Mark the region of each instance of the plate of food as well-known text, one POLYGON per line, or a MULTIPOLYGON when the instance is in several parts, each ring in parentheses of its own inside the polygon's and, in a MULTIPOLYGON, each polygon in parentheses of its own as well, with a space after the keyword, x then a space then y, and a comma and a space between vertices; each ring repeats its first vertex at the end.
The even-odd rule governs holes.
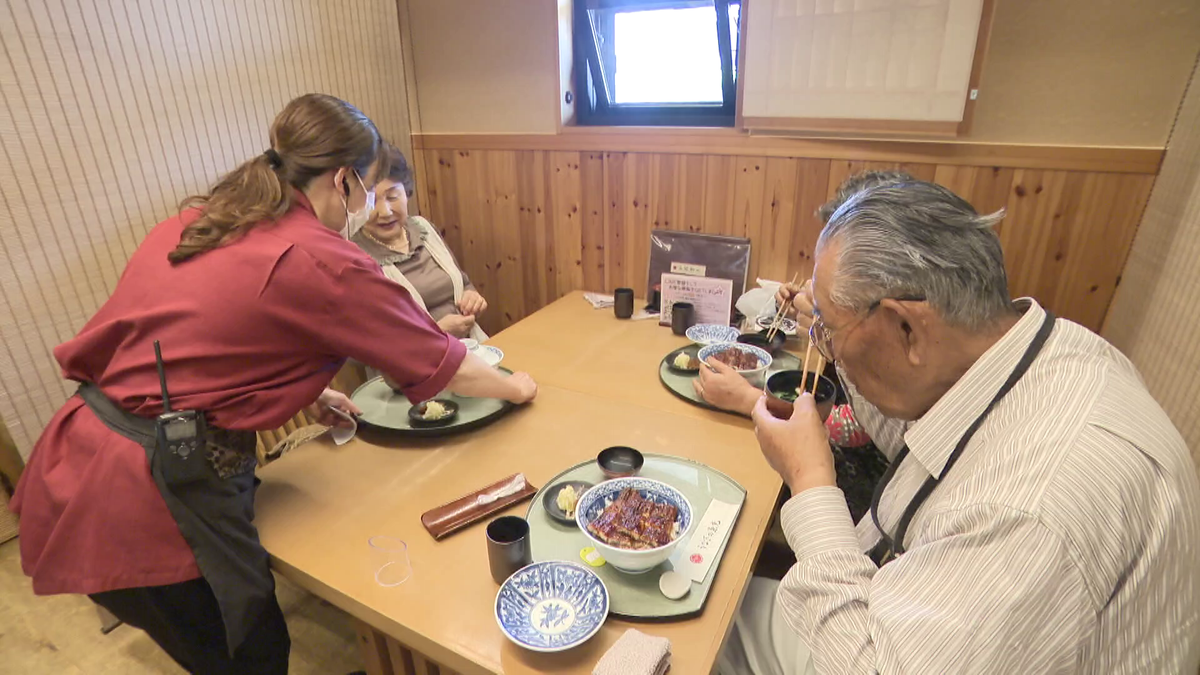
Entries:
POLYGON ((740 334, 739 330, 729 325, 713 324, 696 324, 686 329, 685 336, 694 343, 701 345, 708 345, 720 343, 734 342, 740 334))
POLYGON ((693 519, 691 503, 679 490, 661 481, 638 477, 607 480, 588 490, 579 500, 576 510, 576 521, 580 530, 613 568, 627 574, 642 574, 654 568, 668 559, 690 527, 693 519))
POLYGON ((698 358, 703 362, 712 358, 731 367, 748 379, 752 379, 763 374, 772 364, 773 358, 768 352, 759 347, 741 343, 726 343, 706 346, 698 351, 698 358))
POLYGON ((519 646, 536 652, 560 652, 583 644, 598 632, 608 615, 610 606, 608 590, 599 576, 582 565, 561 561, 545 561, 528 565, 516 572, 506 580, 497 593, 494 609, 497 624, 508 639, 519 646))
POLYGON ((675 372, 682 374, 697 374, 701 365, 698 357, 699 345, 693 344, 673 351, 664 358, 668 368, 675 372))
POLYGON ((576 526, 575 512, 578 499, 594 484, 582 481, 567 481, 552 486, 544 491, 543 506, 548 516, 554 520, 566 525, 576 526))
MULTIPOLYGON (((789 318, 783 318, 780 323, 779 331, 788 336, 796 336, 798 329, 798 324, 796 320, 789 318)), ((771 316, 761 316, 756 319, 755 323, 760 329, 769 330, 775 317, 771 316)))
POLYGON ((414 426, 423 427, 438 426, 448 424, 457 416, 459 409, 458 403, 449 399, 442 398, 438 399, 432 399, 410 407, 408 411, 409 422, 414 426))

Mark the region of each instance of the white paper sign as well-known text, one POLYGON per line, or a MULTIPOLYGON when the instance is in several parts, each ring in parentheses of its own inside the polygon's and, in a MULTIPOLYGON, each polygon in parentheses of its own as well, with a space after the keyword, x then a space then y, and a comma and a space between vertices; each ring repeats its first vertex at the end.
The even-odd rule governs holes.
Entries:
POLYGON ((698 583, 703 583, 709 571, 717 559, 721 545, 735 521, 740 509, 739 505, 713 500, 691 533, 689 542, 674 565, 674 570, 698 583))
POLYGON ((691 302, 694 306, 694 323, 709 323, 728 325, 731 315, 733 281, 728 279, 671 274, 663 274, 661 281, 661 309, 660 325, 671 325, 671 309, 676 302, 691 302))

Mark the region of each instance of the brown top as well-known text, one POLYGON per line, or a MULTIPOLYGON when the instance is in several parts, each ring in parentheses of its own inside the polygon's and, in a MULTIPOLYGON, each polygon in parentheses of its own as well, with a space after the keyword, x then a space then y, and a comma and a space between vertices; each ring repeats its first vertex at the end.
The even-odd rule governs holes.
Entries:
MULTIPOLYGON (((365 230, 361 230, 350 239, 381 265, 394 265, 420 293, 428 311, 435 321, 451 314, 459 314, 453 293, 453 284, 448 274, 436 262, 425 245, 427 235, 411 216, 405 225, 410 245, 410 253, 404 254, 389 248, 367 234, 365 230)), ((474 289, 466 273, 460 270, 465 289, 470 290, 474 289)))

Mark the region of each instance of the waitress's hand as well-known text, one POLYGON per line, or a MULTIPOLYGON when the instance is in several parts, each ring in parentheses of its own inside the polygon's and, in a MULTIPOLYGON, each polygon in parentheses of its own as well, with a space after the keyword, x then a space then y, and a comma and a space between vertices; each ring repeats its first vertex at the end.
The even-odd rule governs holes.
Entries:
POLYGON ((450 314, 437 321, 438 326, 447 333, 458 338, 464 338, 469 336, 476 323, 474 316, 455 314, 450 314))
POLYGON ((713 358, 709 358, 700 368, 698 377, 693 382, 693 388, 700 397, 713 406, 748 416, 762 392, 749 383, 744 377, 731 367, 713 358))
POLYGON ((781 285, 775 297, 778 308, 792 299, 792 304, 787 313, 787 317, 796 319, 800 331, 807 331, 813 320, 813 309, 811 280, 807 280, 802 284, 785 284, 781 285))
POLYGON ((505 399, 515 404, 522 404, 531 401, 536 397, 538 389, 537 384, 529 374, 524 372, 517 372, 506 378, 506 382, 513 387, 513 393, 505 399))
POLYGON ((459 311, 464 315, 475 317, 481 314, 487 309, 488 305, 485 299, 476 291, 472 289, 468 289, 463 294, 458 304, 459 311))
POLYGON ((327 387, 318 398, 315 404, 317 408, 317 422, 323 425, 349 428, 353 424, 348 420, 332 411, 333 407, 353 416, 362 414, 362 410, 357 406, 344 394, 327 387))

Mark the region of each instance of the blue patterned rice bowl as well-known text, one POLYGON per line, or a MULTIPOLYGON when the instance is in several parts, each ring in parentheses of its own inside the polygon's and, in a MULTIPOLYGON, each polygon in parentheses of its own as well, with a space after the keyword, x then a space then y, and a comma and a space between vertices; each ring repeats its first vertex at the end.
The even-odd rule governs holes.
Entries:
POLYGON ((507 638, 519 646, 538 652, 557 652, 570 649, 584 643, 598 632, 609 612, 609 595, 604 583, 594 572, 580 565, 561 561, 546 561, 531 564, 516 572, 504 582, 495 598, 495 615, 498 625, 507 638))
POLYGON ((766 351, 756 346, 742 343, 725 343, 706 346, 699 350, 697 357, 702 362, 715 355, 730 349, 734 349, 754 355, 758 361, 758 367, 751 370, 737 370, 744 375, 751 375, 764 372, 773 362, 772 356, 766 351))
POLYGON ((686 329, 685 336, 695 344, 706 345, 736 341, 740 334, 739 330, 728 325, 712 324, 696 324, 686 329))
POLYGON ((693 519, 692 507, 687 498, 677 489, 660 481, 638 477, 624 477, 605 481, 590 489, 581 496, 576 505, 576 521, 580 530, 609 564, 619 571, 630 574, 639 574, 649 571, 669 558, 680 541, 691 527, 693 519), (603 509, 618 498, 621 492, 628 488, 635 489, 645 498, 655 502, 670 504, 677 508, 676 527, 677 532, 669 544, 652 549, 624 549, 607 544, 596 537, 587 529, 587 525, 598 517, 603 509))

